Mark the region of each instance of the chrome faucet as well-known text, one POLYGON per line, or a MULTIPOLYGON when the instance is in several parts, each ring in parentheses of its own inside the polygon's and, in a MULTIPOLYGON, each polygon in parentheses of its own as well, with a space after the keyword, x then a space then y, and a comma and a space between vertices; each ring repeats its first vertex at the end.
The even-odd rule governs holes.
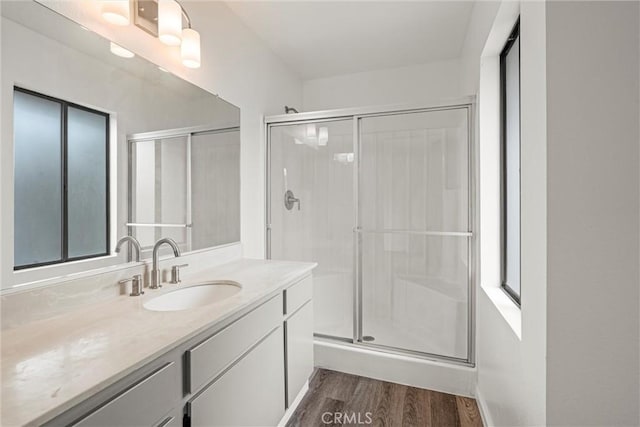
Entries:
POLYGON ((161 283, 160 271, 158 267, 158 256, 159 248, 165 243, 171 246, 175 257, 181 256, 180 250, 177 244, 173 239, 169 238, 162 238, 156 242, 153 248, 153 265, 151 275, 151 283, 149 288, 154 289, 161 287, 161 283))
POLYGON ((116 253, 120 253, 121 248, 122 246, 125 242, 129 242, 133 248, 135 248, 136 252, 135 259, 136 262, 140 262, 140 258, 141 248, 140 244, 136 238, 132 236, 123 236, 117 243, 115 250, 116 253))

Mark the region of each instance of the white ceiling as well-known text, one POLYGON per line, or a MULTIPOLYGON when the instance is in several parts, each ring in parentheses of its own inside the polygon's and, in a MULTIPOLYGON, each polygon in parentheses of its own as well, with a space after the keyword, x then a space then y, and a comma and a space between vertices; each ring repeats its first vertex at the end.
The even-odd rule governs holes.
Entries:
POLYGON ((474 1, 450 1, 249 1, 231 1, 227 4, 240 18, 249 27, 269 45, 271 49, 304 79, 310 79, 380 69, 406 66, 459 57, 465 37, 474 1))

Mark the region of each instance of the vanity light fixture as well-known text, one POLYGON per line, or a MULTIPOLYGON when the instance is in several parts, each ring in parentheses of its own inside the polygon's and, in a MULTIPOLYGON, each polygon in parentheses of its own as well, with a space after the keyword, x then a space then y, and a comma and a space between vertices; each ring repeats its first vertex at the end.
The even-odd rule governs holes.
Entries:
MULTIPOLYGON (((191 69, 199 68, 201 64, 201 41, 200 34, 192 26, 190 17, 180 3, 175 0, 133 0, 134 10, 134 22, 136 26, 157 37, 163 43, 169 46, 180 47, 180 54, 183 65, 191 69)), ((116 25, 128 25, 130 21, 131 0, 103 0, 102 15, 105 20, 116 25)))
POLYGON ((180 46, 182 39, 182 8, 178 2, 174 0, 158 0, 158 37, 162 43, 171 46, 180 46))
POLYGON ((114 25, 121 26, 125 26, 129 25, 130 19, 130 4, 129 0, 104 0, 102 3, 101 13, 103 18, 108 22, 114 25))
POLYGON ((115 55, 125 58, 132 58, 135 56, 134 53, 120 46, 113 42, 110 42, 110 51, 115 55))
POLYGON ((182 32, 181 57, 183 63, 186 67, 195 69, 200 67, 201 54, 200 51, 200 34, 196 31, 189 27, 184 29, 182 32))

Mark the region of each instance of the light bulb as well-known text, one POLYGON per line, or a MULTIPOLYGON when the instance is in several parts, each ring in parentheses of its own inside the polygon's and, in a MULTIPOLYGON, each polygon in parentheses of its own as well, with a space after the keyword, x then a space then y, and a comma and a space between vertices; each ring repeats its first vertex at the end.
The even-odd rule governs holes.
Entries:
POLYGON ((181 6, 174 0, 158 0, 158 37, 162 43, 171 46, 180 46, 182 39, 182 13, 181 6))
POLYGON ((110 42, 110 49, 111 53, 124 58, 132 58, 135 56, 134 53, 114 43, 115 42, 110 42))
POLYGON ((321 146, 326 146, 328 141, 328 128, 326 127, 321 127, 319 128, 318 139, 318 145, 321 146))
POLYGON ((190 28, 187 28, 182 31, 182 36, 181 55, 183 64, 189 68, 199 68, 201 63, 200 34, 196 31, 190 28))
POLYGON ((130 21, 130 5, 129 0, 106 0, 102 2, 101 15, 108 22, 114 25, 121 26, 129 25, 130 21))

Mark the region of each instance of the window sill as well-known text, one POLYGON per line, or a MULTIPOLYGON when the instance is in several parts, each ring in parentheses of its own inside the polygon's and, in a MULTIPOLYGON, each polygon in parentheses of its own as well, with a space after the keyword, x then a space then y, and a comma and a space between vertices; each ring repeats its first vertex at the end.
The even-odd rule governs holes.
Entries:
POLYGON ((92 262, 100 261, 115 258, 119 255, 111 253, 109 254, 86 258, 48 264, 18 269, 19 270, 14 270, 14 274, 19 275, 23 273, 27 274, 27 273, 35 271, 46 270, 51 270, 57 267, 72 266, 86 264, 92 262))
POLYGON ((481 286, 482 289, 487 297, 491 301, 505 321, 509 326, 518 338, 521 341, 521 327, 522 321, 521 310, 509 296, 499 287, 495 287, 481 286))
POLYGON ((13 276, 14 284, 9 288, 3 289, 3 293, 12 289, 27 289, 44 286, 62 281, 85 277, 119 268, 122 264, 116 262, 118 255, 113 254, 98 257, 66 262, 18 270, 13 271, 13 276))

